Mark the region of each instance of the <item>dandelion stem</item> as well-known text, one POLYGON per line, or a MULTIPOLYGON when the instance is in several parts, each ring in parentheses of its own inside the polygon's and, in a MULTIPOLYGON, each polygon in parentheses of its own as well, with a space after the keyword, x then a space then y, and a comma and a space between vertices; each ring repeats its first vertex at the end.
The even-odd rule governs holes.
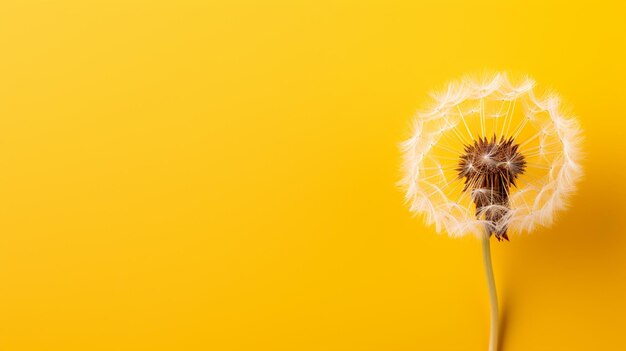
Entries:
POLYGON ((491 312, 490 327, 490 332, 489 351, 497 351, 498 345, 498 308, 497 295, 492 265, 490 245, 490 235, 486 230, 482 240, 482 248, 483 260, 489 291, 491 312))

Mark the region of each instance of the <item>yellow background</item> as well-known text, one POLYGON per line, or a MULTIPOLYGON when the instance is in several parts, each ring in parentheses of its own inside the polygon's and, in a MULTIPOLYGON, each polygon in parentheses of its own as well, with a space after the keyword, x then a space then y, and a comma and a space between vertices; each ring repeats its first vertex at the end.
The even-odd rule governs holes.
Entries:
POLYGON ((394 183, 400 178, 398 142, 407 137, 412 113, 428 100, 428 91, 464 74, 496 69, 529 74, 544 86, 557 89, 579 118, 585 131, 586 175, 569 211, 551 229, 493 244, 495 269, 505 327, 503 350, 626 350, 626 182, 626 89, 626 8, 620 2, 455 1, 6 1, 0 7, 0 350, 486 350, 488 338, 488 300, 478 241, 473 238, 453 239, 435 233, 409 214, 394 183))

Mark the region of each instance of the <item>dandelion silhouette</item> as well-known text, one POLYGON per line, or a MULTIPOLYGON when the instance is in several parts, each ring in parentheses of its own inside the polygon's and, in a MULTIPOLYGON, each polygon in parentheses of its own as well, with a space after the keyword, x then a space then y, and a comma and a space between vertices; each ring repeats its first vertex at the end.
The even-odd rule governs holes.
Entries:
POLYGON ((434 226, 437 232, 445 231, 449 235, 455 237, 471 234, 482 239, 483 255, 491 299, 491 327, 490 350, 496 350, 498 320, 497 299, 491 262, 490 237, 494 236, 499 240, 509 240, 509 234, 530 232, 538 226, 546 227, 552 224, 556 213, 566 207, 566 203, 582 173, 579 163, 581 132, 577 121, 562 111, 558 97, 553 93, 538 94, 534 89, 535 83, 528 77, 512 83, 504 72, 478 78, 468 78, 448 84, 440 93, 433 94, 434 102, 429 109, 417 113, 411 138, 401 145, 404 158, 404 176, 400 183, 406 191, 406 200, 412 212, 423 215, 425 222, 434 226))

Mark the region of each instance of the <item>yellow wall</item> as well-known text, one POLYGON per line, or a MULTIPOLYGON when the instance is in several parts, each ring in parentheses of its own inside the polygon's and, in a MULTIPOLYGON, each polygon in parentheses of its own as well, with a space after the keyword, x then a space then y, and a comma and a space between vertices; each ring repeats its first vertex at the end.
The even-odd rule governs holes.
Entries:
POLYGON ((383 350, 487 350, 488 304, 478 240, 452 239, 434 233, 410 215, 395 184, 400 176, 397 143, 408 135, 411 116, 427 99, 428 91, 463 74, 495 69, 530 74, 541 84, 558 90, 580 118, 586 135, 586 176, 570 209, 553 228, 493 245, 495 270, 505 322, 504 350, 625 350, 624 327, 626 323, 626 92, 626 9, 621 1, 576 2, 506 1, 472 4, 468 1, 88 1, 6 1, 0 4, 0 350, 383 350))

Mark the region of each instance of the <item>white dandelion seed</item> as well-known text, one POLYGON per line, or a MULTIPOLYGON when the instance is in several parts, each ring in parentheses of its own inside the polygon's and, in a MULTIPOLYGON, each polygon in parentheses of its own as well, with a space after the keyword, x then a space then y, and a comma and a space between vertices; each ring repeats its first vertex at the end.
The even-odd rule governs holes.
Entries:
MULTIPOLYGON (((517 84, 510 83, 506 75, 501 73, 481 80, 467 79, 452 83, 440 94, 435 94, 435 107, 417 114, 412 137, 402 144, 405 175, 401 182, 406 192, 406 199, 412 211, 424 215, 427 224, 434 224, 438 231, 445 230, 449 236, 462 236, 468 234, 482 235, 484 226, 505 226, 509 233, 531 232, 537 225, 548 226, 553 222, 555 214, 564 208, 581 175, 580 156, 580 130, 576 120, 563 114, 559 107, 559 101, 553 94, 538 98, 533 91, 533 80, 525 79, 517 84), (481 162, 495 172, 499 170, 518 175, 517 182, 506 189, 500 189, 507 195, 510 215, 506 222, 495 223, 488 218, 476 216, 475 201, 465 194, 476 189, 460 187, 466 179, 460 177, 458 168, 467 147, 481 140, 488 140, 482 147, 483 152, 481 162), (498 144, 508 139, 518 152, 504 155, 509 157, 498 162, 491 157, 504 150, 497 150, 498 144)), ((465 166, 467 172, 476 168, 474 163, 468 162, 465 166)))
POLYGON ((448 84, 442 92, 432 94, 434 101, 431 108, 418 112, 415 119, 412 136, 402 144, 404 176, 400 183, 406 192, 406 200, 412 212, 423 215, 425 222, 434 226, 437 232, 445 231, 449 235, 455 237, 472 234, 482 238, 485 263, 492 300, 492 332, 489 349, 494 350, 497 342, 497 304, 491 263, 489 238, 493 235, 499 240, 509 240, 509 234, 530 232, 538 226, 552 225, 556 213, 564 209, 582 173, 580 162, 581 131, 576 120, 563 112, 558 97, 554 94, 536 94, 534 81, 527 78, 512 83, 504 72, 478 78, 468 78, 448 84))

